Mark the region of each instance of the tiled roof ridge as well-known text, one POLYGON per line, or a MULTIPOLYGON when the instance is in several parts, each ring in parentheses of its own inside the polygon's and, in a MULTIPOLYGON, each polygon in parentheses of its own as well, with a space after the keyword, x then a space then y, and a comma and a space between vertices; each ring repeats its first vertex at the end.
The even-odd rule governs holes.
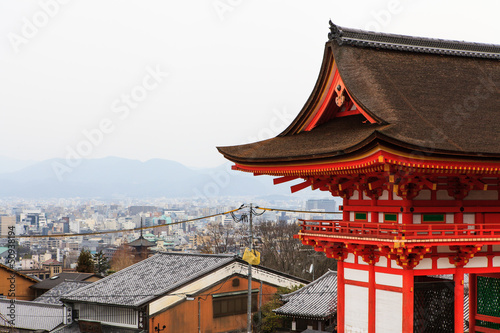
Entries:
POLYGON ((341 45, 345 44, 354 46, 378 48, 402 51, 448 55, 479 58, 500 59, 500 45, 440 39, 410 36, 369 31, 347 28, 336 25, 330 21, 330 32, 328 35, 329 41, 334 41, 341 45))
POLYGON ((330 275, 337 275, 337 272, 332 270, 328 269, 329 270, 322 275, 322 276, 311 282, 305 286, 297 290, 287 294, 282 295, 281 298, 284 300, 290 300, 290 298, 296 295, 306 291, 306 290, 311 288, 322 281, 325 278, 330 275))
POLYGON ((211 257, 234 258, 238 258, 238 255, 234 254, 219 254, 199 253, 193 253, 175 252, 160 252, 157 254, 166 255, 173 255, 192 256, 200 256, 211 257))

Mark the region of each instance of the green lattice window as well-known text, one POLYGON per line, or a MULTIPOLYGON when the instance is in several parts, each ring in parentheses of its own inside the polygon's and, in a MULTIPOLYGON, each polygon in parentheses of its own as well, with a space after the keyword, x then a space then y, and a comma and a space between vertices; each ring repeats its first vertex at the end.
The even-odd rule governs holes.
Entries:
POLYGON ((367 213, 356 212, 354 217, 355 221, 367 221, 367 213))
MULTIPOLYGON (((477 276, 477 313, 480 314, 500 318, 500 278, 477 276)), ((485 321, 477 320, 476 325, 489 328, 496 329, 500 329, 500 324, 485 321)))
POLYGON ((422 217, 422 222, 425 223, 429 223, 444 222, 445 220, 445 215, 443 214, 423 214, 422 217))
POLYGON ((394 213, 384 213, 384 221, 387 222, 397 222, 398 219, 398 215, 394 213))

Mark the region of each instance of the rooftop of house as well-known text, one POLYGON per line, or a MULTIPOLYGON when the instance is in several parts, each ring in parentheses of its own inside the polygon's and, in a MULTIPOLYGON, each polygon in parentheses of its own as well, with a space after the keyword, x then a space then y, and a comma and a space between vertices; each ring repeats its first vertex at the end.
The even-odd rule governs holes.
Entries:
POLYGON ((42 265, 58 266, 62 265, 62 263, 54 259, 49 259, 47 260, 43 262, 42 261, 42 265))
POLYGON ((31 281, 31 282, 35 283, 39 282, 39 279, 35 278, 24 273, 13 269, 8 266, 1 264, 0 265, 0 269, 4 269, 8 271, 16 274, 26 279, 31 281))
POLYGON ((280 296, 285 303, 284 305, 273 311, 277 314, 285 316, 310 319, 317 319, 321 320, 330 318, 335 314, 337 306, 337 272, 329 270, 328 272, 306 286, 294 292, 280 296))
MULTIPOLYGON (((28 330, 36 330, 51 331, 62 324, 65 316, 64 310, 62 305, 49 304, 36 302, 15 300, 15 327, 28 330)), ((0 313, 6 314, 10 313, 8 308, 12 303, 7 299, 0 299, 0 313)))
POLYGON ((84 281, 92 277, 100 277, 100 276, 92 273, 70 272, 64 272, 34 284, 31 288, 38 289, 47 290, 51 289, 67 280, 78 281, 84 281))
POLYGON ((90 284, 93 282, 79 281, 69 280, 65 280, 60 283, 49 290, 42 295, 35 299, 34 302, 38 302, 50 304, 63 304, 60 300, 61 297, 90 284))
POLYGON ((137 307, 186 283, 196 279, 235 260, 235 256, 227 255, 180 254, 176 253, 159 253, 104 278, 67 295, 62 299, 72 302, 84 302, 137 307))

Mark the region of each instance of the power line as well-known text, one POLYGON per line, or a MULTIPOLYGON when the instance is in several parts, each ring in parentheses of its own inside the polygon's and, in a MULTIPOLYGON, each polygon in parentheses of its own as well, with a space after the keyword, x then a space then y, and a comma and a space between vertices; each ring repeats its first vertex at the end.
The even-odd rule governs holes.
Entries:
MULTIPOLYGON (((93 235, 98 235, 118 233, 126 233, 141 230, 158 228, 173 225, 191 222, 218 216, 230 214, 234 217, 234 212, 239 211, 247 207, 243 205, 238 208, 228 211, 221 213, 209 215, 192 219, 174 222, 166 224, 128 229, 115 230, 94 232, 88 233, 68 233, 62 234, 40 235, 16 235, 12 236, 4 235, 0 235, 0 239, 3 238, 61 238, 82 236, 93 235)), ((274 211, 291 212, 300 213, 323 214, 342 214, 342 212, 328 212, 314 211, 296 210, 276 208, 271 208, 255 206, 255 209, 261 209, 265 211, 274 211)), ((254 211, 253 213, 257 216, 262 215, 263 212, 259 214, 254 211)))
POLYGON ((0 238, 60 238, 80 236, 95 235, 109 234, 116 233, 126 233, 139 230, 147 229, 151 229, 163 227, 173 225, 191 222, 223 215, 231 214, 244 208, 243 206, 239 207, 239 208, 221 213, 209 215, 192 219, 174 222, 166 224, 145 227, 141 227, 130 229, 115 230, 107 231, 103 231, 87 233, 58 234, 46 235, 10 235, 12 236, 4 235, 0 235, 0 238))
POLYGON ((290 212, 303 213, 322 214, 341 214, 344 212, 329 212, 313 211, 295 210, 286 209, 274 208, 270 208, 255 206, 256 209, 261 209, 267 211, 275 211, 290 212))

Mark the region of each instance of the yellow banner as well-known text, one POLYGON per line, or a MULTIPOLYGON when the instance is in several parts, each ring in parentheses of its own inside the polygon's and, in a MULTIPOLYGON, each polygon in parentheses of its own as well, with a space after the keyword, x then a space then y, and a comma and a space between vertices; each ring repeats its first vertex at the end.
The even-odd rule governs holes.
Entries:
POLYGON ((260 252, 253 250, 252 252, 250 249, 246 248, 242 259, 252 265, 259 265, 260 263, 260 252))

